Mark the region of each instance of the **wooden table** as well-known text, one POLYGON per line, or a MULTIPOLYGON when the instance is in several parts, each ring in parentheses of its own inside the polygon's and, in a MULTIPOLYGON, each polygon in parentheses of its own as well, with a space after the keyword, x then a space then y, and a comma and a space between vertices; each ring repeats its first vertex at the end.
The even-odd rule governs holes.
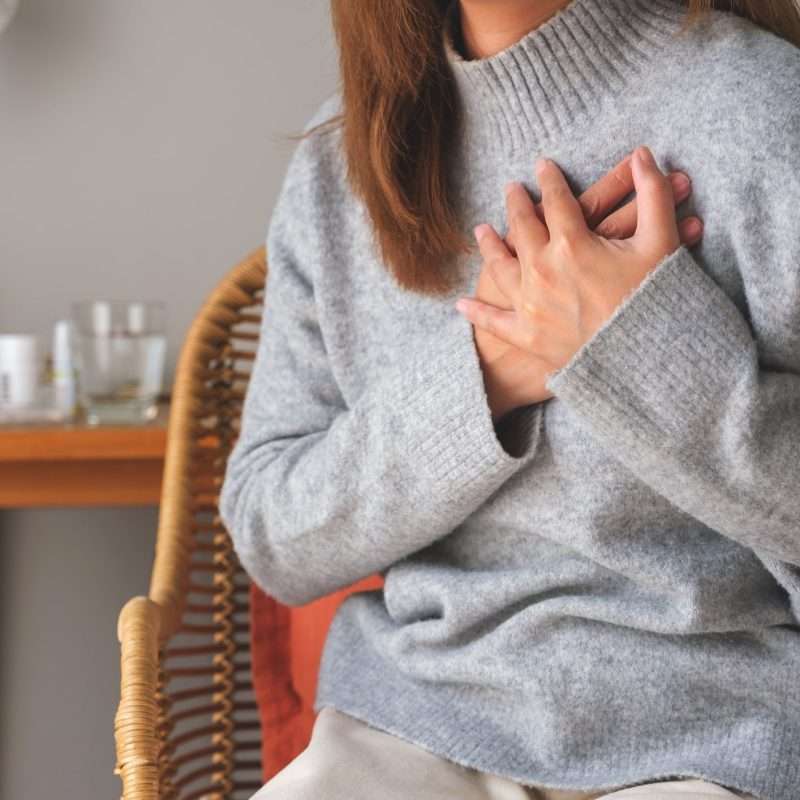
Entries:
POLYGON ((82 422, 70 423, 0 425, 0 508, 20 508, 73 506, 147 506, 159 504, 169 405, 161 402, 157 418, 153 421, 133 426, 89 426, 82 422))

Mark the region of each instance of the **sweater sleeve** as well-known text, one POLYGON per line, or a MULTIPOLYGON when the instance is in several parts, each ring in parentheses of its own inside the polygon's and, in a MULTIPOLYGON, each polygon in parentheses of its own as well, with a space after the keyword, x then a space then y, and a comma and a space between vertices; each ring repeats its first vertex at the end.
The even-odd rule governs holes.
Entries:
POLYGON ((750 315, 762 337, 760 342, 736 304, 705 270, 685 244, 663 259, 569 362, 550 377, 547 384, 557 399, 566 403, 609 452, 668 500, 710 527, 755 550, 760 557, 800 565, 800 237, 793 219, 775 221, 770 234, 779 237, 778 247, 769 247, 773 263, 746 266, 746 276, 760 274, 748 295, 750 315))
POLYGON ((397 363, 380 371, 349 406, 344 400, 331 369, 318 311, 313 271, 338 266, 326 263, 326 235, 337 228, 324 219, 328 203, 338 202, 329 184, 302 176, 303 161, 293 158, 272 216, 267 237, 268 272, 261 334, 245 399, 239 438, 230 456, 220 494, 219 510, 245 570, 262 589, 287 605, 302 605, 381 570, 452 531, 532 457, 539 434, 540 406, 493 424, 471 324, 447 304, 440 332, 419 349, 406 349, 397 363), (519 438, 507 449, 502 442, 505 426, 519 438))

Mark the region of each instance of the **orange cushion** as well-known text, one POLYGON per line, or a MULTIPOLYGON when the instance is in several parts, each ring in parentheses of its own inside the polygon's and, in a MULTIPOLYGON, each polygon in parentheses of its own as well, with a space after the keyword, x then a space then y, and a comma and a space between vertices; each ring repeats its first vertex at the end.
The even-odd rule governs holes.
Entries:
POLYGON ((250 630, 252 678, 261 726, 262 772, 265 783, 298 755, 308 744, 316 714, 313 710, 321 654, 330 623, 340 603, 352 592, 380 588, 384 582, 383 576, 375 574, 303 606, 286 607, 251 583, 250 590, 251 625, 250 630))

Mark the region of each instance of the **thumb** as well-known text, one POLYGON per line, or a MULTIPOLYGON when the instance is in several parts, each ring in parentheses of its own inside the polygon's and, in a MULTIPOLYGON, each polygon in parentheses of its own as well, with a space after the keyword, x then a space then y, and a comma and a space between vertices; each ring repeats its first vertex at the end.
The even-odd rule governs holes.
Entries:
POLYGON ((663 248, 666 239, 672 242, 679 237, 675 213, 673 192, 668 176, 660 170, 649 148, 643 146, 636 149, 632 162, 632 175, 636 194, 637 216, 637 224, 634 236, 638 243, 658 249, 663 248))

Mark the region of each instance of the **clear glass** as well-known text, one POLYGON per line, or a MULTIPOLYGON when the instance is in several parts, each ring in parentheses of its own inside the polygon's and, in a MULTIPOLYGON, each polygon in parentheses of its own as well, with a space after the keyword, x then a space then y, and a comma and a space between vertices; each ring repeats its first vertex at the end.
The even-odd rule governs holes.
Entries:
POLYGON ((163 303, 150 301, 98 301, 78 301, 72 307, 74 330, 75 359, 78 370, 78 394, 89 424, 137 424, 153 419, 157 413, 157 402, 162 386, 166 347, 165 324, 165 311, 163 303))

